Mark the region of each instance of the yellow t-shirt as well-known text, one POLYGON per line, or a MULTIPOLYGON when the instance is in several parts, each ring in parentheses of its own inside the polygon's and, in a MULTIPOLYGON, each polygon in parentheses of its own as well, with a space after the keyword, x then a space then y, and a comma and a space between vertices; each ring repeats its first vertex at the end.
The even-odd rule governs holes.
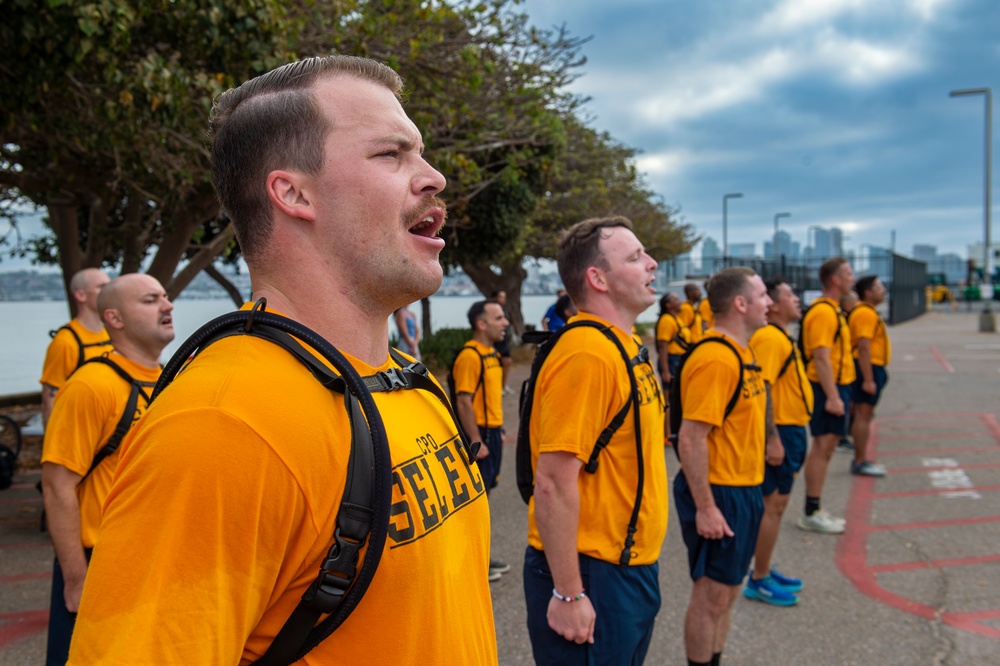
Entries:
MULTIPOLYGON (((58 395, 44 436, 42 462, 56 464, 82 476, 86 475, 98 451, 108 442, 125 410, 132 387, 111 368, 101 363, 86 363, 72 375, 58 395)), ((80 509, 82 545, 88 549, 95 545, 101 520, 103 503, 110 490, 120 449, 108 456, 76 488, 80 509)), ((160 374, 160 367, 148 368, 135 363, 120 354, 112 353, 109 358, 134 379, 145 386, 138 396, 133 425, 147 408, 147 398, 160 374)))
POLYGON ((712 312, 708 298, 704 298, 699 302, 698 311, 699 315, 703 323, 703 329, 707 330, 714 327, 714 313, 712 312))
POLYGON ((683 326, 689 329, 689 339, 692 344, 698 342, 703 336, 703 328, 701 324, 701 320, 695 305, 688 301, 681 303, 681 310, 679 316, 680 321, 683 326))
POLYGON ((750 345, 756 355, 764 380, 771 385, 771 395, 775 421, 776 425, 804 426, 809 423, 814 404, 814 393, 796 346, 786 333, 776 325, 770 324, 757 330, 751 338, 750 345))
POLYGON ((678 338, 686 343, 690 342, 690 331, 682 325, 678 317, 670 313, 665 313, 659 317, 656 326, 656 342, 667 342, 667 354, 681 355, 685 352, 685 348, 678 342, 678 338))
MULTIPOLYGON (((70 331, 59 329, 48 346, 40 380, 41 384, 61 389, 70 375, 80 366, 80 356, 81 346, 70 331)), ((82 344, 83 360, 85 361, 112 350, 112 346, 109 336, 103 328, 98 332, 92 332, 75 318, 67 324, 79 337, 82 344)))
POLYGON ((714 426, 708 434, 708 479, 710 484, 729 486, 753 486, 763 483, 766 406, 766 395, 763 378, 751 347, 744 348, 730 338, 710 328, 705 337, 724 337, 739 351, 743 369, 743 383, 738 400, 729 416, 725 417, 725 410, 739 384, 739 370, 736 354, 722 343, 704 343, 692 352, 685 362, 681 374, 681 397, 684 419, 705 423, 714 426))
POLYGON ((822 297, 815 299, 803 317, 800 335, 803 337, 807 373, 810 380, 819 383, 819 377, 815 369, 814 350, 819 347, 830 348, 830 358, 834 381, 839 385, 849 385, 855 381, 855 371, 851 352, 852 346, 850 328, 837 303, 830 298, 822 297))
MULTIPOLYGON (((536 467, 540 452, 570 452, 586 464, 600 434, 630 398, 630 383, 625 364, 617 347, 598 328, 580 327, 566 332, 553 348, 542 367, 536 380, 530 427, 532 467, 536 467)), ((581 469, 578 480, 580 501, 577 552, 605 561, 618 564, 636 497, 638 474, 634 413, 630 407, 622 425, 599 456, 597 470, 593 475, 581 469)), ((667 528, 668 508, 667 479, 662 435, 664 406, 658 380, 651 363, 639 363, 633 370, 640 398, 640 414, 644 483, 631 564, 643 565, 657 562, 667 528)), ((588 313, 580 313, 569 321, 591 320, 610 327, 631 358, 638 353, 638 343, 633 337, 588 313)), ((545 550, 535 520, 535 501, 533 497, 528 508, 529 544, 540 550, 545 550)))
MULTIPOLYGON (((85 588, 71 648, 70 664, 246 664, 260 658, 318 573, 331 545, 349 457, 350 429, 342 395, 328 391, 287 351, 266 340, 242 335, 224 338, 204 349, 154 402, 143 421, 126 437, 85 588)), ((390 655, 394 663, 496 664, 498 659, 487 571, 491 519, 479 467, 467 460, 448 409, 436 397, 422 390, 398 390, 373 394, 390 443, 392 504, 385 547, 378 570, 361 603, 341 626, 297 664, 372 663, 374 654, 390 655), (398 622, 386 622, 395 609, 405 611, 398 622)), ((390 359, 377 368, 349 359, 362 376, 397 367, 390 359)))
POLYGON ((891 358, 891 346, 885 324, 875 308, 867 303, 861 302, 851 312, 848 318, 853 346, 853 356, 856 360, 859 356, 857 341, 862 338, 870 339, 871 360, 873 365, 884 366, 889 365, 891 358))
MULTIPOLYGON (((471 394, 477 424, 481 427, 498 428, 503 426, 502 391, 503 387, 502 376, 502 368, 499 355, 493 347, 487 347, 474 340, 470 340, 464 345, 455 358, 453 373, 455 394, 471 394)), ((471 438, 478 439, 478 433, 470 433, 471 438)))

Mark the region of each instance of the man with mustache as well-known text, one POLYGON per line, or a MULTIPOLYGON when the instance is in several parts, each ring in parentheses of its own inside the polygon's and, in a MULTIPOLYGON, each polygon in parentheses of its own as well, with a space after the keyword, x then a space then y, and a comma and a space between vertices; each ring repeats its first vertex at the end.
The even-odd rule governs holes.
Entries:
POLYGON ((97 459, 103 448, 114 449, 126 429, 146 411, 149 393, 160 375, 159 357, 164 347, 175 338, 171 314, 173 307, 159 281, 145 274, 126 274, 104 285, 94 303, 114 347, 113 351, 83 364, 67 381, 56 402, 45 434, 42 458, 42 486, 47 519, 56 554, 49 624, 47 664, 65 664, 90 556, 97 538, 103 504, 109 492, 118 458, 117 449, 97 459))
MULTIPOLYGON (((327 361, 303 339, 300 350, 311 366, 280 345, 253 335, 231 335, 208 345, 175 377, 125 443, 82 602, 70 663, 248 664, 261 658, 314 582, 337 583, 327 567, 344 512, 340 510, 351 455, 352 425, 343 394, 324 387, 309 368, 327 361)), ((268 312, 296 321, 339 349, 360 376, 400 376, 411 364, 389 355, 387 317, 398 308, 433 294, 441 285, 444 209, 436 197, 446 185, 444 177, 423 159, 422 135, 400 106, 402 82, 394 70, 371 59, 334 55, 285 64, 219 96, 211 115, 213 180, 250 270, 254 301, 265 298, 268 312)), ((390 517, 385 540, 378 568, 355 612, 298 663, 370 663, 380 648, 395 663, 497 664, 497 654, 489 587, 489 511, 482 477, 460 439, 448 402, 423 389, 383 391, 371 395, 385 428, 392 468, 390 517)), ((357 545, 359 566, 366 552, 357 545)))

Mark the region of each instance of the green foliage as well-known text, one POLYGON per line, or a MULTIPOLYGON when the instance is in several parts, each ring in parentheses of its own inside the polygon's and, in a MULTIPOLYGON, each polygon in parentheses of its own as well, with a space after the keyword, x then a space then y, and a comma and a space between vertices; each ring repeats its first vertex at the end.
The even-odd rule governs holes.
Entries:
POLYGON ((442 328, 422 338, 420 342, 420 349, 423 363, 434 372, 447 372, 456 353, 466 342, 472 338, 471 328, 442 328))

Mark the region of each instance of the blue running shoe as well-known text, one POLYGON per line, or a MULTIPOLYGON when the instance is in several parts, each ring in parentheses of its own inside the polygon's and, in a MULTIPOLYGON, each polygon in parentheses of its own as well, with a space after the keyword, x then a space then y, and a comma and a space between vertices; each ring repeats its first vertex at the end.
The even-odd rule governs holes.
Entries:
POLYGON ((787 591, 793 593, 798 592, 804 587, 801 579, 794 578, 784 575, 773 566, 770 570, 770 578, 773 580, 787 591))
POLYGON ((743 593, 746 598, 777 606, 792 606, 798 603, 798 597, 781 586, 770 576, 755 581, 752 576, 748 576, 746 585, 744 588, 743 593))

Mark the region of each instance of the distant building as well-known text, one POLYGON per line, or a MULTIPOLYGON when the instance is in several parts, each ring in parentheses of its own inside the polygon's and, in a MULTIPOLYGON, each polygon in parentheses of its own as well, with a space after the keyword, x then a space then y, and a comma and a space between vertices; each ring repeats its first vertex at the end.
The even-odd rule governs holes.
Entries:
POLYGON ((771 241, 765 241, 763 245, 764 255, 764 259, 779 259, 783 257, 788 261, 793 262, 798 261, 800 257, 800 244, 791 240, 791 235, 784 231, 779 231, 775 236, 777 247, 775 250, 775 242, 771 241))
POLYGON ((728 248, 730 257, 739 258, 752 258, 756 256, 756 243, 731 243, 728 248))
POLYGON ((714 273, 716 269, 716 264, 722 255, 720 247, 714 239, 707 237, 703 240, 701 254, 701 274, 710 275, 714 273))
POLYGON ((937 257, 937 246, 926 244, 914 244, 912 252, 912 257, 917 260, 927 263, 933 262, 937 257))

